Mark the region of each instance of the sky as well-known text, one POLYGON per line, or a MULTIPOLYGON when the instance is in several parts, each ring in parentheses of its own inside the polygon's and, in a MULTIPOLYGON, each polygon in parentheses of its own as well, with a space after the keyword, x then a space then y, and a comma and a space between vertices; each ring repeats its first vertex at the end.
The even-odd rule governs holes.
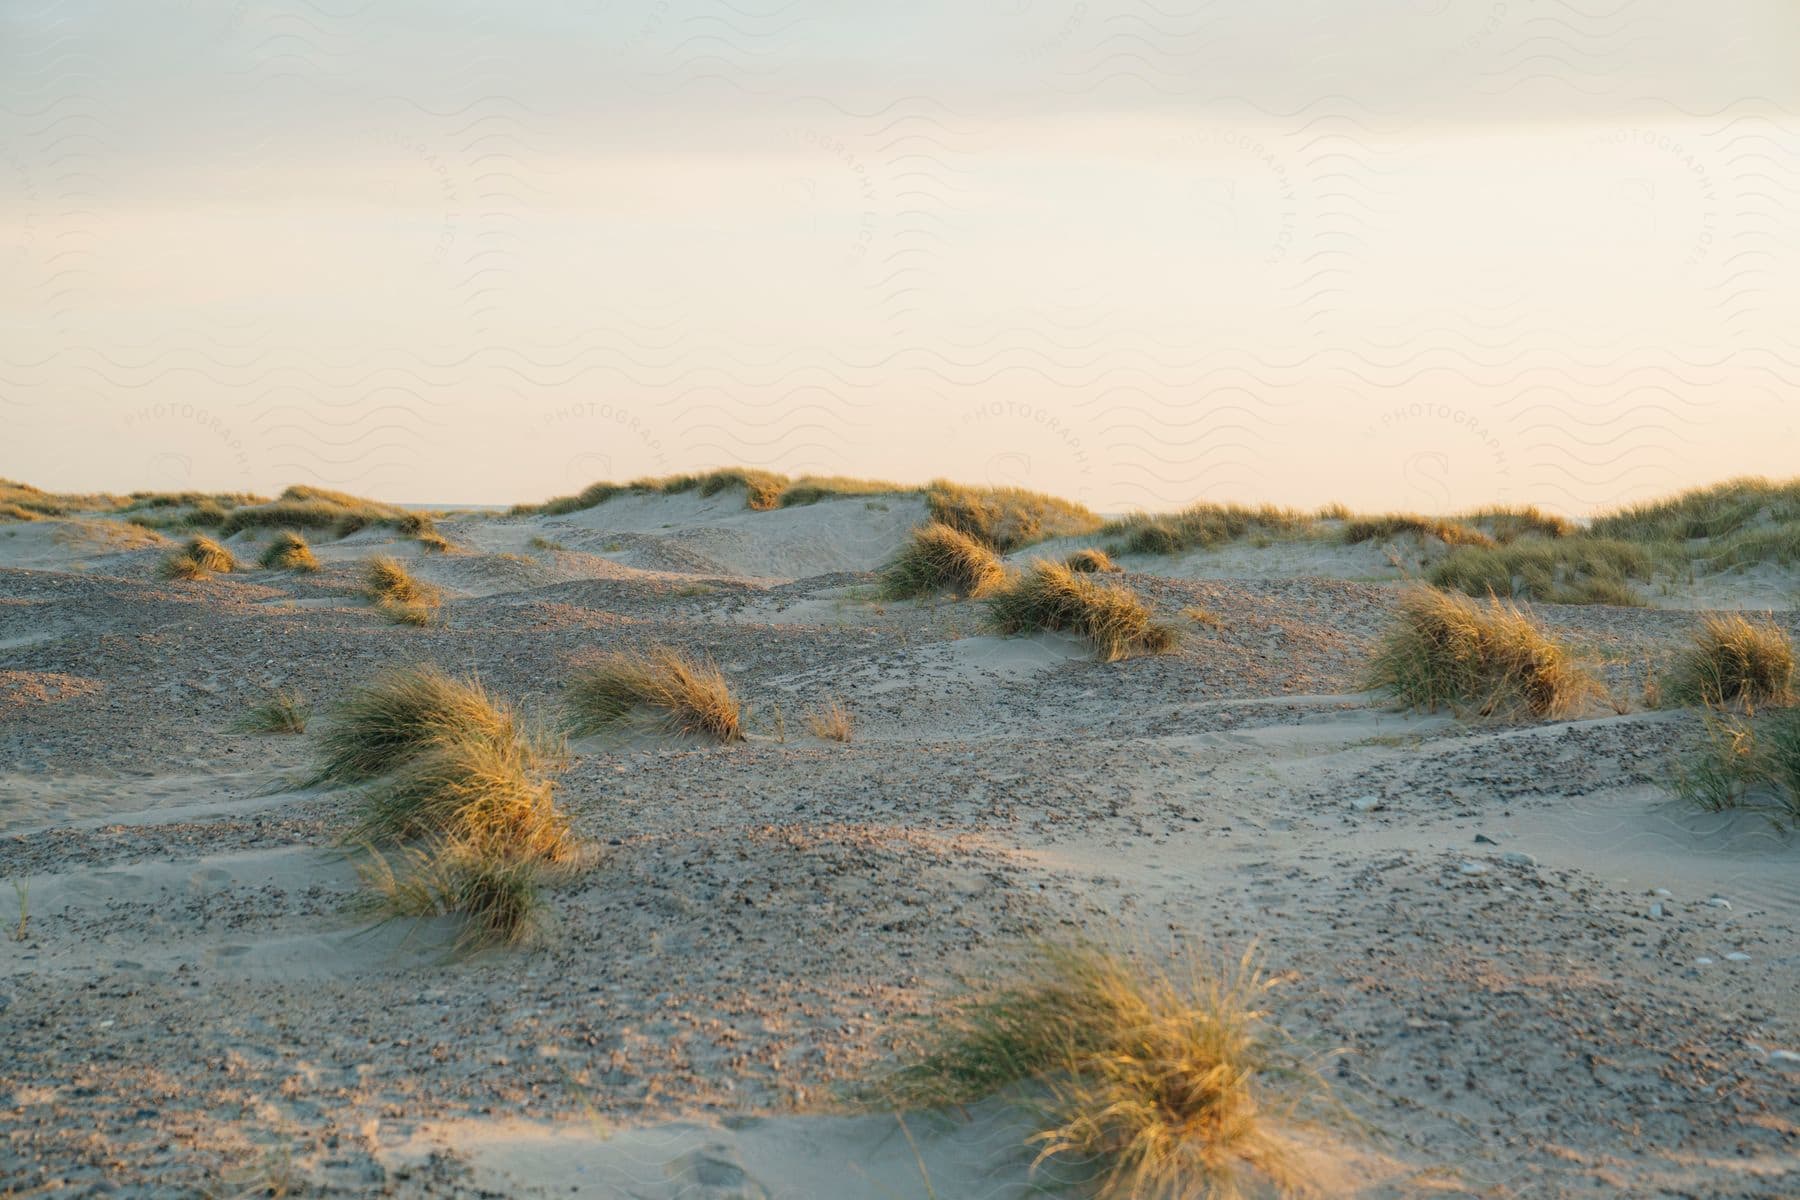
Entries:
POLYGON ((0 11, 0 474, 57 490, 274 490, 302 481, 410 503, 512 503, 593 483, 716 466, 1034 486, 1113 512, 1214 500, 1444 511, 1498 500, 1580 513, 1738 474, 1800 472, 1800 9, 1787 0, 1390 0, 922 3, 796 0, 468 4, 381 0, 114 3, 23 0, 0 11))

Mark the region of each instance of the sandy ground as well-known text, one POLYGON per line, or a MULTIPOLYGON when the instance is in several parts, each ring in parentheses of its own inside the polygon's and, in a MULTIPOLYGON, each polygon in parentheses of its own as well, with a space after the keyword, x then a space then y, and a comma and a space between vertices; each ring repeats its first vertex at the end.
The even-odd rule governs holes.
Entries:
MULTIPOLYGON (((0 942, 0 1195, 290 1195, 957 1198, 1055 1193, 1008 1113, 855 1114, 836 1098, 889 1056, 956 973, 983 970, 1029 939, 1083 932, 1160 951, 1189 942, 1234 952, 1254 941, 1291 981, 1278 1011, 1291 1033, 1342 1054, 1334 1078, 1353 1118, 1311 1142, 1337 1196, 1776 1197, 1800 1193, 1800 848, 1764 820, 1687 811, 1658 786, 1672 748, 1694 731, 1691 714, 1604 709, 1574 722, 1498 728, 1396 713, 1358 689, 1359 670, 1398 596, 1377 551, 1277 547, 1128 563, 1128 579, 1171 620, 1193 605, 1217 614, 1170 656, 1099 665, 1068 639, 984 636, 977 605, 874 603, 868 574, 921 516, 912 500, 843 500, 762 515, 722 497, 628 497, 567 517, 472 519, 445 527, 459 553, 417 558, 416 569, 451 592, 440 628, 389 625, 356 595, 357 563, 372 552, 416 552, 373 530, 317 548, 327 567, 313 577, 257 572, 178 585, 155 578, 161 552, 139 533, 59 520, 0 530, 0 927, 24 933, 0 942), (325 703, 389 663, 424 660, 479 673, 498 691, 545 714, 571 667, 604 650, 659 640, 713 655, 753 710, 747 745, 581 742, 558 796, 603 853, 597 867, 549 896, 556 927, 542 948, 451 960, 447 927, 374 925, 357 904, 356 873, 333 848, 354 797, 302 787, 311 739, 228 734, 231 719, 278 685, 325 703), (848 746, 809 737, 800 717, 834 694, 857 716, 848 746)), ((1696 620, 1677 603, 1660 609, 1541 608, 1628 702, 1696 620)), ((1784 581, 1745 579, 1743 607, 1776 607, 1784 581)), ((1733 603, 1732 579, 1697 583, 1709 603, 1733 603)))

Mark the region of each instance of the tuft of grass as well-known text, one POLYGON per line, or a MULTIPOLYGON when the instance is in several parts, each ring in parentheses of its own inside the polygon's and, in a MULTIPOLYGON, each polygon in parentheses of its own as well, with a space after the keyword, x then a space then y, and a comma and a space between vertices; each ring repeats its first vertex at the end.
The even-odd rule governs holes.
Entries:
POLYGON ((615 652, 580 670, 568 683, 566 703, 571 731, 581 735, 602 732, 625 723, 641 710, 656 713, 663 728, 670 733, 701 735, 726 743, 743 740, 740 707, 724 675, 712 663, 692 661, 668 646, 656 645, 641 653, 615 652))
POLYGON ((260 556, 259 564, 266 569, 312 572, 319 570, 320 564, 304 537, 295 531, 283 530, 276 534, 260 556))
POLYGON ((442 593, 433 586, 418 580, 397 559, 387 556, 377 556, 370 559, 365 569, 365 594, 384 614, 397 623, 427 625, 432 621, 442 600, 442 593))
POLYGON ((1089 534, 1101 528, 1102 520, 1083 505, 1046 494, 1015 487, 980 487, 963 485, 940 479, 930 482, 923 491, 931 520, 956 529, 1003 554, 1046 538, 1089 534))
POLYGON ((1459 547, 1434 565, 1426 577, 1431 584, 1477 596, 1515 597, 1554 603, 1597 603, 1633 606, 1644 603, 1630 583, 1650 579, 1655 565, 1652 555, 1642 546, 1611 539, 1574 536, 1552 540, 1529 536, 1499 547, 1459 547))
POLYGON ((1709 811, 1741 809, 1764 812, 1779 825, 1800 823, 1800 709, 1784 708, 1759 714, 1739 713, 1708 707, 1703 715, 1701 742, 1673 762, 1667 786, 1678 796, 1709 811))
POLYGON ((238 568, 238 563, 230 550, 211 538, 197 534, 179 551, 166 560, 161 567, 161 574, 168 579, 202 580, 219 573, 230 573, 238 568))
POLYGON ((298 693, 285 688, 274 692, 265 700, 249 709, 232 724, 234 732, 277 734, 304 734, 310 718, 310 704, 298 693))
POLYGON ((1598 682, 1560 645, 1515 606, 1492 597, 1484 606, 1468 598, 1418 586, 1404 596, 1398 618, 1381 643, 1369 668, 1366 686, 1390 692, 1407 707, 1429 710, 1443 706, 1484 716, 1511 717, 1521 715, 1555 718, 1574 714, 1602 692, 1598 682))
POLYGON ((1114 661, 1139 653, 1158 653, 1173 648, 1178 636, 1173 628, 1155 622, 1149 606, 1134 592, 1123 586, 1104 584, 1088 576, 1078 574, 1059 563, 1040 561, 1006 584, 987 600, 989 621, 996 631, 1007 636, 1036 630, 1074 631, 1086 638, 1102 661, 1114 661))
POLYGON ((1101 533, 1123 539, 1117 549, 1129 554, 1173 554, 1196 548, 1208 548, 1255 533, 1274 536, 1297 536, 1312 532, 1317 518, 1295 510, 1266 505, 1254 508, 1232 504, 1199 503, 1173 514, 1136 513, 1103 526, 1101 533))
POLYGON ((1546 512, 1532 505, 1518 506, 1492 506, 1471 511, 1456 518, 1462 523, 1485 531, 1495 542, 1508 543, 1527 536, 1551 539, 1573 536, 1578 528, 1566 518, 1546 512))
POLYGON ((420 838, 438 839, 509 858, 543 862, 562 861, 572 857, 575 846, 567 820, 554 803, 552 782, 539 773, 544 756, 528 737, 515 731, 514 735, 497 738, 478 733, 438 737, 363 790, 363 816, 351 837, 359 842, 397 843, 420 838))
POLYGON ((1340 538, 1346 544, 1352 545, 1373 541, 1387 541, 1403 534, 1435 538, 1448 545, 1490 547, 1495 544, 1494 539, 1480 530, 1455 520, 1427 517, 1410 513, 1391 513, 1382 515, 1358 517, 1346 521, 1340 531, 1340 538))
POLYGON ((426 528, 419 531, 414 538, 426 553, 450 553, 453 548, 452 543, 440 533, 433 529, 426 528))
POLYGON ((1740 614, 1715 614, 1707 616, 1661 688, 1662 695, 1679 704, 1725 705, 1735 703, 1752 707, 1793 702, 1794 647, 1788 635, 1768 619, 1753 623, 1740 614))
POLYGON ((1078 550, 1068 555, 1064 560, 1064 564, 1072 571, 1083 573, 1118 573, 1122 570, 1103 549, 1090 547, 1078 550))
POLYGON ((1182 615, 1191 621, 1215 629, 1222 629, 1224 625, 1223 619, 1211 610, 1201 606, 1190 606, 1182 609, 1182 615))
POLYGON ((998 557, 989 546, 958 529, 940 522, 931 522, 914 529, 894 558, 882 568, 881 593, 887 599, 903 599, 932 595, 946 590, 963 597, 980 595, 1002 582, 1006 573, 998 557))
POLYGON ((1302 1125, 1310 1109, 1328 1100, 1330 1091, 1316 1068, 1270 1020, 1269 995, 1281 981, 1264 971, 1253 950, 1234 962, 1212 963, 1195 954, 1168 972, 1139 964, 1114 951, 1081 947, 1045 947, 1010 980, 976 985, 933 1021, 922 1057, 880 1082, 874 1094, 895 1106, 940 1108, 1007 1094, 1035 1118, 1039 1163, 1055 1157, 1093 1172, 1093 1194, 1105 1198, 1237 1198, 1261 1193, 1308 1197, 1321 1192, 1284 1131, 1302 1125))
POLYGON ((833 698, 806 717, 806 726, 813 735, 822 739, 846 743, 853 739, 853 715, 840 699, 833 698))
POLYGON ((1758 527, 1766 528, 1800 522, 1800 478, 1780 482, 1762 477, 1744 477, 1679 493, 1675 496, 1629 506, 1595 517, 1588 529, 1596 536, 1640 542, 1688 541, 1698 539, 1721 539, 1758 527))
POLYGON ((332 710, 330 722, 320 740, 321 762, 317 782, 361 783, 386 774, 433 745, 451 741, 484 740, 498 744, 525 738, 520 722, 509 708, 492 698, 476 679, 457 679, 430 665, 391 670, 352 692, 332 710))
POLYGON ((389 855, 373 849, 358 867, 364 883, 387 914, 400 917, 460 916, 465 924, 455 946, 459 952, 472 953, 489 948, 527 944, 537 939, 542 929, 544 908, 538 887, 545 870, 539 862, 457 842, 441 842, 405 847, 389 855))

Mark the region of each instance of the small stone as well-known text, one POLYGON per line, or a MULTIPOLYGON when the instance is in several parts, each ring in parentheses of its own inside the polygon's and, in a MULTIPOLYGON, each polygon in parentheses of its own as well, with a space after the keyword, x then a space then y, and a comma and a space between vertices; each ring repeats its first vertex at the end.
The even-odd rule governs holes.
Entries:
POLYGON ((1497 845, 1499 843, 1483 834, 1478 833, 1474 838, 1474 842, 1478 844, 1497 845))
POLYGON ((1506 852, 1501 857, 1502 862, 1509 865, 1533 868, 1537 866, 1537 861, 1534 856, 1521 852, 1506 852))
POLYGON ((1369 795, 1353 798, 1350 802, 1352 809, 1358 812, 1367 812, 1377 810, 1382 807, 1382 801, 1380 797, 1369 795))
POLYGON ((1783 1049, 1777 1049, 1769 1052, 1766 1061, 1768 1065, 1787 1071, 1800 1072, 1800 1053, 1783 1049))
POLYGON ((1476 876, 1486 874, 1489 868, 1484 864, 1470 861, 1465 861, 1459 865, 1459 872, 1466 876, 1476 876))
POLYGON ((1714 896, 1706 901, 1707 906, 1729 910, 1733 907, 1731 902, 1722 897, 1714 896))
POLYGON ((1659 902, 1651 904, 1650 911, 1650 917, 1659 919, 1663 918, 1666 914, 1664 906, 1659 902))
POLYGON ((1714 964, 1714 960, 1709 957, 1701 956, 1694 960, 1696 966, 1706 966, 1714 964))
POLYGON ((1745 962, 1750 961, 1751 957, 1749 954, 1742 952, 1731 952, 1725 956, 1728 961, 1739 962, 1745 962))
POLYGON ((1653 890, 1652 894, 1657 896, 1666 898, 1671 897, 1673 893, 1668 889, 1659 887, 1653 890))

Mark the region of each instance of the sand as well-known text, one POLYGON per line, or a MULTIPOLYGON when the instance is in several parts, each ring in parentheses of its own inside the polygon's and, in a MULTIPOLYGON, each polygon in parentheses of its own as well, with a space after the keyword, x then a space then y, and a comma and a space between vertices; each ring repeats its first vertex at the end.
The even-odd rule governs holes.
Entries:
MULTIPOLYGON (((163 582, 143 537, 60 520, 0 528, 0 928, 25 930, 0 944, 0 1195, 316 1195, 734 1197, 1004 1197, 1057 1192, 1056 1170, 1033 1172, 1018 1115, 993 1105, 954 1115, 850 1112, 842 1097, 907 1043, 909 1026, 960 973, 985 971, 1036 937, 1119 937, 1152 954, 1195 943, 1234 954, 1253 942, 1289 980, 1277 1016, 1308 1044, 1344 1050, 1331 1070, 1350 1117, 1306 1142, 1337 1196, 1772 1197, 1800 1194, 1800 1024, 1800 847, 1761 817, 1690 811, 1661 786, 1671 748, 1694 733, 1693 714, 1604 708, 1565 722, 1500 727, 1396 712, 1358 687, 1361 668, 1399 593, 1377 550, 1279 545, 1126 562, 1127 581, 1188 632, 1178 654, 1101 665, 1069 637, 992 638, 973 603, 879 603, 869 574, 922 514, 900 496, 750 514, 730 495, 622 498, 567 517, 468 518, 444 526, 458 552, 429 556, 377 529, 317 547, 324 571, 163 582), (751 706, 749 742, 725 748, 647 737, 583 740, 557 792, 600 861, 548 897, 554 927, 543 946, 455 959, 448 922, 375 924, 337 842, 355 796, 305 785, 311 738, 228 733, 234 717, 279 685, 324 703, 394 661, 471 670, 530 711, 552 712, 560 680, 597 652, 657 641, 711 654, 751 706), (390 625, 357 594, 361 559, 401 552, 448 593, 441 627, 390 625), (838 695, 857 717, 849 745, 812 738, 802 715, 838 695), (1218 615, 1217 629, 1181 617, 1193 605, 1218 615)), ((1710 577, 1651 609, 1539 607, 1628 700, 1695 624, 1694 596, 1797 618, 1781 579, 1710 577)))

